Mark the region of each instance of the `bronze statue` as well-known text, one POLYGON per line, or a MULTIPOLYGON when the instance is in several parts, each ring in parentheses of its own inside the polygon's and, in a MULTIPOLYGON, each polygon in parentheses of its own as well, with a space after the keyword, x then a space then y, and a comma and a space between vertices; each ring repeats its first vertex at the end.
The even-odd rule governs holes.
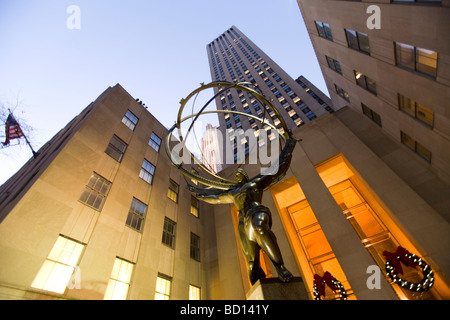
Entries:
POLYGON ((238 230, 240 242, 247 262, 250 282, 254 284, 258 279, 265 278, 266 275, 260 266, 259 259, 260 248, 264 251, 273 263, 277 270, 279 279, 284 282, 289 282, 294 276, 285 268, 280 250, 275 236, 271 229, 272 221, 270 209, 262 204, 262 196, 264 191, 282 179, 290 165, 293 150, 297 140, 288 131, 289 138, 279 156, 278 171, 273 175, 259 175, 250 179, 245 171, 240 168, 236 170, 234 174, 238 183, 236 187, 227 190, 213 189, 203 189, 188 185, 188 189, 196 194, 197 198, 208 203, 217 204, 231 203, 235 205, 239 211, 239 221, 238 230))

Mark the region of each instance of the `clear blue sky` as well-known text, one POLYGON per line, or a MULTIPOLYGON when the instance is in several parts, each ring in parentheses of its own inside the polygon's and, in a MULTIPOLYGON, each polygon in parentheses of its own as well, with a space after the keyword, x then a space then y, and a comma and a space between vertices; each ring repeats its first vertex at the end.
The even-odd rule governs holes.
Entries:
MULTIPOLYGON (((13 107, 18 99, 17 117, 34 129, 29 135, 31 143, 37 150, 108 87, 119 83, 134 97, 143 100, 150 112, 166 126, 171 126, 175 121, 180 99, 186 96, 202 82, 211 82, 206 45, 234 24, 295 79, 302 74, 328 95, 327 90, 299 9, 296 0, 170 0, 160 1, 150 0, 0 0, 0 102, 6 107, 13 107), (67 29, 66 22, 70 15, 66 11, 70 5, 77 5, 81 11, 81 30, 67 29)), ((22 140, 21 145, 0 149, 0 185, 22 166, 32 155, 22 140)), ((4 127, 1 123, 2 137, 4 127)))

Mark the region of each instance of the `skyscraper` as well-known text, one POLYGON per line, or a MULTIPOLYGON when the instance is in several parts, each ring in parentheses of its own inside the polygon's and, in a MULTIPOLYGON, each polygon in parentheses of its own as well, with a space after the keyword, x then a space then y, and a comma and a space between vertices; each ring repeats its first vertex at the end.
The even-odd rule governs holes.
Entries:
MULTIPOLYGON (((316 94, 321 97, 321 104, 303 87, 290 76, 242 32, 236 26, 232 26, 207 45, 207 49, 212 81, 251 82, 257 90, 269 99, 273 100, 274 105, 286 121, 289 128, 294 129, 327 112, 333 112, 330 99, 315 87, 316 94)), ((242 112, 256 116, 261 117, 267 112, 268 116, 279 129, 279 120, 274 113, 266 110, 251 94, 232 90, 228 90, 216 97, 216 105, 219 110, 230 110, 242 112)), ((257 130, 259 123, 253 119, 230 114, 219 114, 219 123, 224 132, 228 132, 240 129, 244 131, 250 128, 257 130)), ((234 157, 237 161, 237 144, 246 144, 246 140, 237 138, 234 141, 234 157)), ((273 139, 275 135, 268 131, 269 139, 273 139)), ((249 151, 247 145, 246 155, 249 151)), ((229 138, 223 140, 228 142, 229 138)))

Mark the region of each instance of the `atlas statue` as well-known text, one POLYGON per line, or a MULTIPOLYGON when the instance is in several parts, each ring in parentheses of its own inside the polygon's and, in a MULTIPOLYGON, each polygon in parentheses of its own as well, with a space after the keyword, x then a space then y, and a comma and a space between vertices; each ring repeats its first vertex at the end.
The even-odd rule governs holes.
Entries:
MULTIPOLYGON (((293 136, 291 130, 286 127, 283 120, 283 134, 262 119, 257 119, 262 123, 270 126, 277 131, 284 141, 284 146, 278 158, 278 168, 270 174, 261 173, 251 179, 243 168, 237 168, 234 172, 235 181, 227 180, 212 173, 204 168, 202 164, 197 163, 198 166, 209 174, 220 179, 220 183, 195 174, 185 168, 170 155, 169 141, 172 131, 182 122, 189 118, 198 117, 203 111, 204 107, 200 112, 182 119, 179 114, 178 123, 169 130, 169 134, 166 140, 166 149, 172 161, 183 174, 211 188, 199 188, 188 183, 187 187, 198 199, 211 204, 234 204, 239 211, 238 221, 238 233, 241 246, 247 263, 249 279, 252 285, 266 276, 260 264, 260 250, 264 252, 272 262, 276 269, 280 280, 287 283, 293 279, 292 273, 285 267, 280 249, 275 235, 272 231, 272 217, 270 209, 262 204, 263 192, 280 181, 285 175, 290 165, 293 151, 297 141, 293 136)), ((218 85, 214 82, 209 86, 221 86, 227 88, 231 87, 250 92, 261 101, 272 109, 282 119, 278 112, 265 97, 242 83, 227 83, 223 82, 218 85)), ((226 112, 249 116, 235 111, 226 111, 226 112)), ((182 105, 186 104, 186 100, 182 100, 182 105)), ((205 89, 203 85, 199 90, 205 89)), ((222 112, 216 109, 217 113, 222 112)))

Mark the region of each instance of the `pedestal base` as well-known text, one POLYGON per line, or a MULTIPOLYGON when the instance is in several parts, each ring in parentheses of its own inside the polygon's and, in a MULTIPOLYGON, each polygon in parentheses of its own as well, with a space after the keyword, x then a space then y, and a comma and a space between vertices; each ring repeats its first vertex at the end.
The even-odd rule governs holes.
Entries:
POLYGON ((309 298, 304 284, 301 277, 296 277, 287 283, 280 282, 282 281, 277 278, 273 278, 261 279, 256 282, 247 294, 247 300, 309 300, 309 298))

